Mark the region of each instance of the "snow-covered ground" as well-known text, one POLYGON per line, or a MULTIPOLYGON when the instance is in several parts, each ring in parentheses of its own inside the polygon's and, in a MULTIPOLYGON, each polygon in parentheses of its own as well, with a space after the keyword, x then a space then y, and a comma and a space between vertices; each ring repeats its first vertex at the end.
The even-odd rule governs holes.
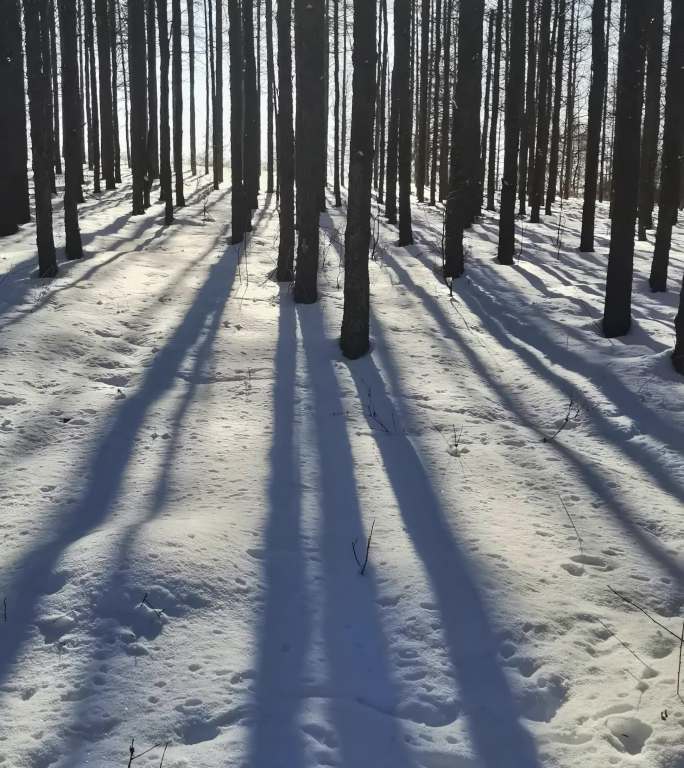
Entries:
POLYGON ((579 201, 565 202, 558 246, 558 217, 523 228, 522 253, 513 269, 495 263, 497 218, 489 213, 469 232, 467 275, 449 291, 439 278, 440 209, 415 207, 415 247, 395 248, 396 231, 383 224, 371 271, 373 352, 355 363, 343 361, 337 346, 342 304, 344 212, 332 209, 322 217, 321 300, 316 306, 294 306, 289 289, 269 280, 277 249, 277 201, 265 196, 246 249, 227 245, 230 191, 212 192, 208 177, 189 181, 188 207, 165 229, 159 204, 142 217, 129 217, 128 188, 90 198, 81 210, 87 259, 65 265, 55 281, 36 280, 33 227, 3 241, 0 256, 0 600, 0 764, 17 768, 126 767, 133 738, 138 767, 164 767, 314 768, 525 768, 684 767, 684 704, 676 695, 684 589, 684 381, 671 370, 672 324, 684 261, 684 228, 676 229, 670 294, 651 295, 647 282, 651 245, 637 247, 633 331, 625 339, 605 340, 599 333, 607 247, 606 209, 600 206, 597 254, 577 253, 579 201), (360 576, 351 545, 363 558, 372 527, 368 567, 360 576), (611 588, 643 607, 671 633, 619 598, 611 588))

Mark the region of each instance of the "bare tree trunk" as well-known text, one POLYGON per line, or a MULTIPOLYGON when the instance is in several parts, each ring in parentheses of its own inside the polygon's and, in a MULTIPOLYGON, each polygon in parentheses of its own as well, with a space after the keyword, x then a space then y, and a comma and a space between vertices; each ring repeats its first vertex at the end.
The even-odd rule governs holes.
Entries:
POLYGON ((146 71, 145 9, 141 0, 128 0, 128 35, 131 123, 132 198, 132 215, 139 215, 145 213, 145 191, 147 171, 147 104, 146 71))
POLYGON ((49 0, 50 36, 50 60, 52 88, 53 128, 53 142, 52 140, 55 174, 62 175, 61 150, 60 115, 59 93, 58 78, 58 63, 56 37, 57 30, 54 0, 49 0))
POLYGON ((92 152, 93 185, 95 194, 100 192, 100 163, 99 112, 97 86, 97 76, 95 64, 95 56, 94 33, 92 0, 84 0, 84 12, 85 30, 86 50, 90 84, 91 122, 89 129, 89 146, 92 152))
POLYGON ((483 115, 484 113, 484 118, 481 139, 481 160, 482 164, 481 177, 481 182, 484 189, 484 181, 487 174, 487 145, 489 130, 491 82, 492 78, 492 62, 494 38, 495 10, 490 9, 488 16, 489 20, 488 29, 487 61, 485 94, 483 115))
MULTIPOLYGON (((124 101, 124 115, 125 123, 124 130, 126 145, 126 151, 127 165, 130 169, 131 163, 130 138, 130 130, 128 96, 128 81, 126 71, 126 59, 124 49, 123 37, 119 35, 119 49, 121 61, 121 67, 123 83, 124 101)), ((117 0, 116 5, 119 24, 119 28, 123 27, 121 11, 121 2, 117 0)))
POLYGON ((243 131, 244 118, 243 47, 243 24, 238 0, 229 0, 228 9, 230 64, 231 147, 231 243, 236 244, 242 241, 247 225, 247 203, 244 180, 243 131))
POLYGON ((170 57, 169 37, 167 13, 167 0, 157 0, 157 15, 160 59, 159 76, 160 85, 159 96, 159 123, 160 129, 159 138, 160 160, 160 195, 165 204, 165 223, 170 225, 173 221, 173 206, 171 156, 170 118, 169 111, 169 79, 170 57))
POLYGON ((539 81, 537 102, 538 122, 535 152, 535 159, 530 196, 530 223, 540 223, 540 212, 544 194, 546 171, 546 155, 548 142, 549 124, 548 97, 549 73, 549 39, 551 15, 551 0, 541 0, 541 11, 539 45, 539 81))
MULTIPOLYGON (((607 74, 606 79, 606 86, 604 90, 604 96, 602 126, 601 149, 598 194, 598 201, 602 203, 605 192, 605 171, 606 149, 607 119, 608 99, 607 74)), ((610 32, 611 22, 612 0, 608 0, 607 18, 606 27, 606 49, 608 56, 610 53, 610 32)))
POLYGON ((564 199, 569 199, 571 190, 571 174, 573 150, 573 136, 575 119, 574 108, 575 91, 574 74, 576 69, 577 51, 576 20, 576 0, 571 0, 571 16, 566 100, 564 151, 564 161, 563 190, 562 195, 564 199))
POLYGON ((279 226, 280 236, 276 277, 279 282, 291 282, 294 277, 294 151, 292 73, 291 33, 292 27, 292 9, 291 0, 279 0, 277 8, 279 109, 277 114, 278 128, 277 133, 278 159, 277 163, 280 195, 280 217, 279 226))
POLYGON ((492 90, 492 110, 489 140, 489 164, 487 184, 487 210, 494 211, 495 207, 494 203, 496 184, 495 172, 497 155, 497 132, 499 105, 500 77, 501 46, 503 11, 502 0, 498 0, 496 15, 495 40, 494 67, 492 90))
POLYGON ((344 306, 340 345, 345 358, 356 359, 367 353, 369 348, 369 284, 368 257, 371 232, 370 228, 373 149, 373 128, 377 91, 375 79, 376 47, 376 2, 365 0, 354 0, 354 41, 353 58, 354 62, 349 191, 345 240, 345 267, 344 306))
POLYGON ((549 173, 545 207, 545 213, 550 216, 552 212, 552 206, 556 198, 558 179, 560 136, 560 119, 563 77, 563 64, 565 40, 566 10, 566 0, 559 0, 558 15, 558 27, 556 47, 555 82, 553 93, 553 106, 551 140, 549 163, 549 173))
POLYGON ((348 28, 348 0, 342 0, 343 14, 343 48, 342 71, 342 119, 341 132, 342 136, 341 147, 340 177, 342 187, 345 183, 345 164, 347 137, 347 64, 348 50, 347 46, 348 28))
POLYGON ((147 60, 148 64, 147 79, 148 125, 147 148, 147 156, 148 176, 147 187, 151 186, 153 179, 159 178, 159 150, 158 127, 158 101, 157 78, 156 35, 155 10, 155 0, 146 0, 146 24, 147 60))
POLYGON ((190 156, 191 172, 193 176, 197 176, 196 127, 195 104, 195 44, 194 21, 194 0, 187 0, 188 30, 189 51, 188 51, 190 99, 190 111, 189 115, 190 125, 190 156))
POLYGON ((243 50, 245 66, 244 75, 244 131, 243 135, 244 151, 244 178, 245 184, 247 227, 251 231, 251 211, 258 208, 259 174, 259 147, 260 141, 259 118, 259 105, 257 88, 254 37, 253 0, 242 0, 243 24, 243 50))
POLYGON ((333 150, 334 158, 333 189, 335 200, 335 207, 341 207, 340 176, 340 102, 339 65, 339 4, 340 0, 333 0, 333 44, 334 66, 334 146, 333 150))
POLYGON ((274 143, 273 139, 274 129, 275 101, 275 75, 273 45, 273 15, 272 0, 265 0, 266 30, 266 54, 267 78, 267 193, 273 193, 275 189, 274 156, 274 143))
MULTIPOLYGON (((214 90, 214 189, 218 189, 219 184, 223 182, 223 25, 222 0, 216 0, 216 41, 215 54, 216 80, 214 90)), ((211 9, 209 18, 211 30, 211 9)))
POLYGON ((398 149, 399 109, 396 61, 394 62, 391 83, 390 114, 388 129, 386 174, 386 195, 385 212, 388 222, 397 225, 397 187, 398 165, 398 149))
POLYGON ((520 173, 518 194, 519 198, 519 215, 525 217, 528 185, 528 180, 534 164, 536 129, 536 73, 535 0, 528 0, 527 27, 527 67, 524 124, 520 145, 520 173))
POLYGON ((378 120, 380 124, 379 167, 378 203, 383 204, 385 191, 385 177, 387 113, 388 79, 388 25, 387 0, 380 0, 380 5, 382 25, 383 30, 382 35, 383 42, 381 72, 381 89, 378 120))
POLYGON ((451 82, 452 74, 451 69, 453 0, 447 0, 445 36, 444 47, 445 52, 444 71, 444 84, 442 106, 442 119, 440 143, 440 169, 439 196, 440 200, 445 200, 448 194, 449 182, 449 144, 451 109, 451 82))
POLYGON ((405 246, 413 243, 410 194, 411 190, 411 164, 412 118, 410 69, 411 17, 409 0, 395 0, 395 66, 397 74, 398 108, 398 166, 399 188, 399 245, 405 246))
POLYGON ((95 0, 98 60, 100 111, 101 147, 102 175, 105 181, 105 186, 108 191, 115 188, 113 111, 111 80, 111 39, 107 4, 107 0, 95 0))
MULTIPOLYGON (((112 100, 113 138, 114 162, 114 175, 116 183, 121 183, 120 144, 118 109, 118 78, 117 55, 117 33, 115 11, 115 7, 119 0, 108 0, 108 9, 111 55, 111 78, 112 100)), ((121 35, 121 25, 119 25, 119 34, 121 35)))
POLYGON ((183 124, 182 62, 181 13, 180 0, 172 0, 171 6, 172 11, 172 94, 173 128, 173 160, 175 183, 175 202, 177 207, 184 207, 185 203, 183 183, 183 124))
POLYGON ((440 147, 439 140, 439 115, 441 79, 440 67, 441 63, 442 47, 441 29, 442 21, 442 0, 436 0, 435 19, 435 52, 433 65, 434 71, 433 114, 433 126, 432 149, 431 153, 432 161, 430 180, 430 205, 436 205, 437 183, 437 170, 440 147))

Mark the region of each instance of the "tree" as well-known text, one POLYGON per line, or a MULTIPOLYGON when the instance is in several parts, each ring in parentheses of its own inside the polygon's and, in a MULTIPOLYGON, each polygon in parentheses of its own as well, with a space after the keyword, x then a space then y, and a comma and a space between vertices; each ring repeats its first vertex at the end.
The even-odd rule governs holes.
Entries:
POLYGON ((147 183, 149 187, 154 179, 159 177, 159 149, 158 126, 158 102, 156 40, 155 5, 155 0, 146 0, 146 26, 147 60, 148 64, 147 73, 148 126, 147 149, 148 178, 147 183))
POLYGON ((386 177, 385 214, 389 224, 397 224, 397 195, 399 124, 399 106, 396 61, 392 71, 391 84, 390 113, 388 128, 387 148, 386 177))
POLYGON ((440 200, 445 200, 448 194, 449 176, 449 144, 451 113, 451 61, 453 0, 447 0, 446 17, 446 24, 444 38, 444 83, 442 103, 442 120, 440 140, 440 165, 439 196, 440 200))
POLYGON ((340 0, 333 0, 333 44, 334 66, 334 136, 333 159, 334 170, 333 173, 333 190, 335 198, 335 207, 341 207, 340 174, 340 94, 339 71, 340 58, 339 53, 339 4, 340 0))
MULTIPOLYGON (((519 141, 522 127, 524 134, 524 127, 522 123, 523 103, 525 96, 524 74, 525 66, 525 0, 512 0, 509 67, 509 75, 506 85, 504 160, 499 221, 498 259, 501 264, 513 265, 515 242, 514 234, 515 220, 516 185, 518 174, 519 141)), ((535 1, 529 0, 531 4, 535 1)))
POLYGON ((95 0, 95 15, 97 38, 98 59, 101 148, 102 175, 105 181, 105 189, 110 190, 115 189, 114 145, 112 88, 111 83, 111 46, 107 0, 95 0))
POLYGON ((181 9, 180 0, 172 0, 172 85, 173 140, 173 163, 175 182, 175 201, 177 208, 185 205, 183 181, 183 124, 182 59, 181 26, 181 9))
POLYGON ((430 11, 430 0, 422 0, 421 26, 420 66, 419 89, 419 108, 417 126, 415 170, 415 181, 417 198, 420 203, 424 201, 425 172, 428 138, 428 92, 430 11))
POLYGON ((566 0, 559 0, 558 15, 558 28, 556 48, 555 79, 553 94, 553 105, 551 139, 548 182, 545 207, 545 214, 550 216, 552 212, 552 206, 555 201, 558 182, 558 171, 560 140, 560 118, 563 76, 563 68, 565 37, 566 13, 566 0))
MULTIPOLYGON (((213 108, 214 122, 213 130, 214 140, 213 144, 214 160, 214 189, 218 189, 219 184, 223 182, 223 23, 222 0, 216 0, 216 30, 215 73, 214 102, 213 108)), ((210 26, 211 24, 211 10, 210 12, 210 26)))
POLYGON ((631 302, 634 246, 634 232, 638 199, 640 128, 644 65, 642 49, 647 9, 647 3, 625 3, 625 29, 620 43, 613 171, 613 207, 603 323, 603 329, 606 337, 622 336, 628 332, 631 324, 631 302))
POLYGON ((541 206, 544 198, 549 127, 549 114, 548 103, 550 48, 549 44, 551 13, 551 0, 541 0, 539 43, 539 73, 537 103, 537 133, 530 196, 530 223, 539 223, 541 206))
POLYGON ((412 125, 410 65, 411 25, 410 0, 395 0, 394 14, 395 18, 395 60, 398 125, 397 129, 398 143, 399 212, 399 245, 405 246, 413 243, 410 194, 411 190, 411 159, 412 125))
MULTIPOLYGON (((677 209, 680 186, 682 182, 680 158, 684 147, 684 7, 679 0, 673 0, 671 14, 671 28, 667 71, 659 206, 654 253, 649 280, 652 291, 666 291, 667 285, 668 267, 672 228, 677 216, 677 209)), ((674 365, 680 372, 684 372, 684 303, 680 303, 680 308, 677 322, 679 362, 674 365)))
POLYGON ((5 53, 0 59, 0 87, 3 97, 0 101, 0 167, 4 170, 0 176, 0 236, 15 233, 19 224, 29 222, 30 216, 27 165, 27 149, 21 23, 20 0, 0 0, 0 18, 4 19, 0 27, 0 49, 5 53))
POLYGON ((131 110, 130 119, 132 175, 132 215, 144 214, 145 209, 145 181, 147 173, 147 104, 146 71, 145 8, 141 0, 128 0, 128 35, 130 98, 131 110))
POLYGON ((573 155, 573 138, 575 126, 575 84, 577 68, 577 35, 576 0, 571 0, 571 15, 566 100, 565 126, 564 145, 564 168, 562 190, 562 198, 569 199, 571 190, 571 174, 573 155))
POLYGON ((498 0, 496 15, 495 37, 494 70, 493 75, 491 121, 489 139, 489 164, 487 186, 487 210, 494 211, 495 207, 494 203, 496 182, 495 178, 497 139, 497 126, 499 107, 500 72, 503 7, 502 0, 498 0))
POLYGON ((526 216, 526 208, 528 184, 528 173, 532 170, 534 163, 535 142, 536 134, 536 49, 535 26, 535 0, 529 0, 527 12, 527 69, 525 91, 525 101, 524 124, 520 142, 519 185, 518 191, 519 201, 519 216, 526 216))
MULTIPOLYGON (((121 183, 120 145, 118 107, 118 81, 117 48, 116 7, 118 0, 108 0, 108 26, 110 33, 111 63, 111 81, 112 103, 113 135, 114 161, 114 174, 116 184, 121 183)), ((119 24, 119 37, 122 37, 121 32, 121 24, 119 24)), ((124 125, 126 134, 128 131, 128 124, 124 125)), ((122 56, 122 66, 124 61, 122 56)))
POLYGON ((490 9, 489 13, 487 53, 487 61, 485 83, 486 81, 483 114, 484 112, 484 119, 481 137, 481 161, 482 165, 481 174, 481 182, 484 188, 484 181, 487 171, 487 145, 489 133, 490 102, 492 71, 492 60, 494 40, 495 11, 490 9))
POLYGON ((275 191, 274 180, 274 143, 273 139, 274 127, 274 118, 276 107, 275 73, 273 47, 273 13, 272 0, 266 0, 265 4, 266 26, 267 90, 267 194, 275 191))
POLYGON ((296 170, 298 242, 294 294, 295 301, 299 303, 314 303, 317 299, 317 276, 319 253, 319 214, 321 206, 323 171, 321 166, 323 158, 322 133, 324 104, 325 54, 324 0, 295 0, 295 52, 297 73, 296 82, 297 93, 296 104, 296 170))
POLYGON ((663 25, 664 5, 663 0, 652 0, 652 16, 648 21, 647 44, 647 63, 645 105, 642 135, 639 189, 638 222, 638 240, 646 241, 646 230, 653 228, 653 213, 660 115, 663 25))
POLYGON ((277 11, 278 55, 278 82, 279 100, 277 140, 278 160, 277 164, 280 195, 279 245, 276 278, 281 282, 290 282, 294 276, 294 178, 295 174, 294 155, 292 72, 291 34, 292 26, 292 7, 291 0, 279 0, 277 11))
POLYGON ((238 0, 229 0, 228 7, 230 61, 231 149, 231 224, 232 232, 231 241, 234 245, 242 241, 247 225, 247 203, 244 184, 243 130, 244 116, 243 91, 243 55, 242 40, 243 28, 239 4, 238 0))
POLYGON ((254 33, 253 0, 242 0, 243 22, 244 87, 244 131, 243 135, 244 149, 244 184, 245 184, 247 228, 251 230, 251 211, 258 207, 259 178, 260 174, 259 159, 260 135, 259 122, 259 101, 256 76, 256 66, 254 44, 254 33))
POLYGON ((589 98, 584 194, 580 248, 581 252, 594 252, 594 230, 600 144, 601 118, 607 74, 607 54, 605 46, 605 0, 594 0, 592 11, 592 75, 589 98))
MULTIPOLYGON (((50 71, 52 88, 51 93, 53 128, 52 148, 55 173, 61 175, 62 173, 61 155, 59 93, 58 78, 58 63, 56 37, 57 28, 55 10, 55 0, 49 0, 48 12, 49 16, 50 64, 50 71)), ((56 190, 53 187, 53 194, 56 190)))
POLYGON ((432 157, 430 181, 430 204, 435 206, 436 200, 437 178, 437 167, 440 147, 439 142, 439 113, 441 78, 440 66, 442 43, 441 37, 442 13, 442 0, 436 0, 435 15, 435 47, 433 67, 434 71, 433 106, 433 118, 432 157))
POLYGON ((376 0, 354 0, 353 87, 348 207, 345 237, 345 273, 343 318, 340 345, 345 358, 355 359, 365 354, 369 348, 369 287, 368 256, 371 232, 370 228, 373 151, 373 129, 376 100, 375 67, 376 57, 376 0))
POLYGON ((93 13, 92 0, 84 0, 85 43, 86 47, 90 86, 91 114, 91 124, 89 128, 89 146, 92 154, 93 184, 95 193, 100 193, 100 146, 99 113, 97 87, 97 76, 95 64, 95 55, 93 13))
POLYGON ((31 146, 35 203, 37 245, 40 277, 54 277, 58 270, 53 236, 50 179, 52 160, 52 150, 51 143, 53 122, 51 112, 50 87, 50 56, 49 47, 46 43, 49 21, 47 0, 23 0, 24 16, 26 63, 31 131, 31 146))
POLYGON ((77 45, 76 0, 58 0, 60 39, 62 98, 64 140, 63 144, 65 179, 64 197, 65 251, 68 259, 77 259, 83 256, 79 225, 77 204, 80 196, 80 115, 78 87, 78 54, 77 45))
POLYGON ((170 54, 167 13, 167 0, 157 0, 157 20, 159 40, 160 61, 159 74, 160 87, 159 96, 159 120, 160 130, 159 139, 160 161, 160 176, 161 198, 165 203, 165 221, 167 225, 173 223, 173 204, 172 189, 171 156, 170 120, 169 111, 169 76, 170 54))

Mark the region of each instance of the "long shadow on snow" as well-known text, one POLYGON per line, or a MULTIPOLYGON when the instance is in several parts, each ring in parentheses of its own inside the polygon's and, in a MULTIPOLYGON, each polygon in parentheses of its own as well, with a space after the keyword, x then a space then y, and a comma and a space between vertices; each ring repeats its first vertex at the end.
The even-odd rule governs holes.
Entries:
MULTIPOLYGON (((590 490, 603 501, 607 509, 622 528, 651 559, 672 576, 679 585, 684 578, 684 571, 678 562, 636 523, 626 506, 616 498, 606 480, 587 462, 586 457, 579 455, 559 439, 547 446, 555 450, 574 468, 590 490)), ((495 378, 473 348, 467 342, 457 328, 451 324, 436 300, 423 288, 415 283, 408 273, 389 252, 385 251, 383 258, 399 276, 405 286, 414 292, 441 328, 445 337, 457 343, 474 369, 492 392, 497 393, 503 405, 532 431, 542 436, 537 425, 526 414, 522 413, 513 398, 495 378)), ((576 389, 558 375, 547 369, 527 350, 520 349, 510 334, 504 334, 492 317, 482 311, 482 305, 471 305, 471 309, 490 330, 502 346, 512 346, 533 369, 554 382, 563 398, 576 389)), ((630 453, 632 458, 643 467, 644 457, 648 468, 654 469, 665 490, 679 498, 680 489, 669 477, 635 446, 626 446, 620 435, 614 434, 616 430, 603 419, 604 436, 614 442, 616 447, 630 453)), ((455 287, 467 304, 466 288, 461 288, 461 282, 455 287)), ((487 310, 496 314, 500 312, 500 307, 492 302, 487 310)), ((527 334, 524 327, 519 329, 523 338, 527 334)))
POLYGON ((206 326, 207 319, 216 316, 230 289, 226 283, 235 269, 237 249, 229 248, 211 268, 191 307, 164 347, 160 350, 147 370, 138 390, 120 406, 93 453, 89 465, 78 469, 74 477, 86 476, 86 484, 78 502, 70 511, 64 510, 62 518, 56 521, 54 537, 33 547, 12 569, 13 575, 5 582, 4 591, 12 602, 13 623, 7 623, 8 631, 3 632, 3 645, 0 657, 0 683, 5 681, 36 617, 37 604, 46 590, 50 575, 59 558, 69 546, 104 522, 119 496, 127 467, 132 457, 136 438, 150 408, 175 384, 176 375, 188 352, 197 342, 206 326))
POLYGON ((316 444, 319 462, 320 506, 320 560, 323 565, 322 622, 328 678, 321 691, 311 691, 312 698, 319 695, 328 705, 339 743, 341 764, 345 766, 362 766, 390 764, 398 768, 411 768, 416 764, 406 745, 401 724, 402 711, 400 693, 389 666, 388 646, 378 611, 378 589, 374 569, 370 565, 363 578, 359 575, 349 546, 356 537, 364 540, 362 515, 357 489, 352 451, 343 412, 342 397, 332 361, 339 357, 335 341, 325 336, 321 305, 299 306, 297 312, 307 363, 307 378, 310 383, 316 444))
MULTIPOLYGON (((457 681, 474 748, 482 765, 488 768, 540 768, 533 738, 519 722, 522 715, 496 657, 498 645, 467 558, 456 541, 420 456, 407 435, 399 431, 388 434, 373 431, 386 474, 392 486, 402 518, 430 582, 441 617, 449 658, 457 681)), ((393 408, 382 377, 373 359, 369 357, 348 365, 362 401, 370 386, 374 405, 381 412, 390 413, 393 408)), ((399 375, 378 321, 374 317, 373 328, 377 342, 374 354, 381 358, 395 400, 401 403, 404 399, 399 375)))

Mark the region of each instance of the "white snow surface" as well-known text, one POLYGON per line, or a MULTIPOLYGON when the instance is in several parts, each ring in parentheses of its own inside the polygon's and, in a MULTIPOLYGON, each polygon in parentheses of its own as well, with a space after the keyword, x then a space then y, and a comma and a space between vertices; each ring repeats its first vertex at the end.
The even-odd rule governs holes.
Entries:
MULTIPOLYGON (((674 317, 684 261, 684 227, 675 229, 669 294, 652 294, 646 284, 653 242, 636 244, 633 330, 624 339, 606 340, 600 331, 608 242, 607 207, 599 204, 596 254, 577 252, 580 202, 574 199, 540 225, 517 224, 522 251, 513 268, 496 263, 497 215, 488 213, 467 233, 467 272, 450 293, 439 277, 442 209, 414 206, 415 246, 399 249, 396 230, 382 223, 371 266, 373 353, 350 364, 337 348, 342 306, 344 211, 331 207, 321 218, 320 302, 296 307, 289 288, 269 280, 277 255, 278 219, 275 196, 263 196, 246 249, 229 245, 230 191, 188 178, 188 204, 166 228, 159 203, 141 217, 130 217, 130 187, 89 197, 80 210, 86 259, 62 265, 56 280, 36 279, 33 226, 2 240, 0 263, 0 601, 0 765, 15 768, 126 767, 133 738, 137 768, 162 765, 166 768, 579 768, 684 766, 684 703, 676 695, 684 601, 684 381, 670 367, 674 317), (351 542, 362 560, 373 525, 367 568, 360 576, 351 542), (647 610, 660 626, 612 592, 610 587, 647 610)), ((59 203, 55 215, 58 246, 64 242, 59 203)))

